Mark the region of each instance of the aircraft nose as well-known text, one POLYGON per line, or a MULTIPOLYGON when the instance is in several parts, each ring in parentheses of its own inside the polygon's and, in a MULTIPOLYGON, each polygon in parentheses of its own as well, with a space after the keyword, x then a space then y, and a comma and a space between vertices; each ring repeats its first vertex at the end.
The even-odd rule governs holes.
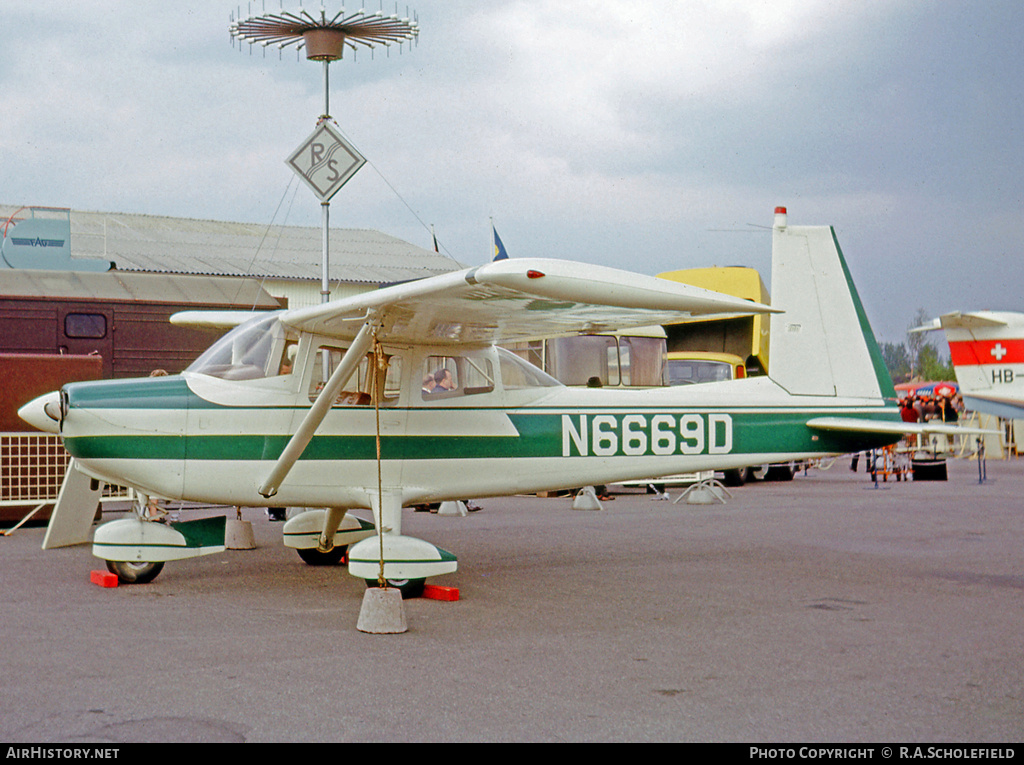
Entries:
POLYGON ((38 397, 19 408, 18 414, 21 419, 39 430, 56 434, 60 432, 61 408, 60 391, 54 391, 38 397))

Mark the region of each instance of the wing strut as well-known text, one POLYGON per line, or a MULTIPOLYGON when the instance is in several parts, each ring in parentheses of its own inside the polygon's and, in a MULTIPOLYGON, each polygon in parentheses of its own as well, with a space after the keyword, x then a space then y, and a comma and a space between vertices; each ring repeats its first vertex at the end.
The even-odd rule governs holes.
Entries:
POLYGON ((320 394, 307 413, 258 491, 262 496, 269 498, 275 495, 294 464, 305 450, 322 421, 331 408, 339 392, 348 381, 362 359, 372 346, 373 340, 372 327, 375 320, 368 319, 357 334, 338 366, 331 375, 320 394))

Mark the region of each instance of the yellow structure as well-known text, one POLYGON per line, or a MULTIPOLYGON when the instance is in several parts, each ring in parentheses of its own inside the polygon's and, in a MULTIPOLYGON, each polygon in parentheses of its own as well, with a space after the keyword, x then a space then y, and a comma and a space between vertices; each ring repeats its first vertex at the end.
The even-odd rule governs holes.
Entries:
MULTIPOLYGON (((704 320, 667 326, 668 352, 708 352, 727 353, 744 358, 749 372, 764 373, 768 372, 769 352, 769 316, 756 315, 716 320, 704 320)), ((659 278, 675 281, 766 304, 770 303, 768 291, 756 269, 744 267, 711 267, 671 271, 658 274, 659 278)))

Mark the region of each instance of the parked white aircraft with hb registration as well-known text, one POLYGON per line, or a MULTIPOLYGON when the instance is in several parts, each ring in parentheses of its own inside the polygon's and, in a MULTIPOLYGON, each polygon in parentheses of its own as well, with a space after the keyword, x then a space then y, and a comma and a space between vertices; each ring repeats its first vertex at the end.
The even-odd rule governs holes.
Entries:
MULTIPOLYGON (((311 307, 258 316, 232 330, 178 377, 75 383, 26 405, 20 414, 35 426, 60 432, 75 464, 67 483, 98 481, 133 487, 144 495, 240 506, 295 506, 311 508, 284 525, 284 540, 310 562, 337 560, 349 544, 349 572, 359 578, 413 581, 456 570, 455 556, 424 541, 401 534, 402 508, 411 504, 531 492, 860 451, 893 443, 911 426, 901 423, 891 383, 831 227, 789 227, 784 208, 777 208, 773 232, 773 308, 653 277, 559 260, 506 260, 311 307), (714 315, 779 311, 772 319, 770 376, 663 389, 615 390, 568 388, 494 343, 674 322, 714 315), (348 510, 372 509, 374 524, 349 514, 348 510), (450 371, 425 387, 426 374, 450 371)), ((144 500, 136 516, 98 527, 92 549, 126 580, 151 578, 163 561, 223 550, 224 518, 167 525, 146 520, 144 500)), ((59 501, 43 547, 87 541, 94 508, 59 501)), ((181 316, 178 321, 219 323, 217 315, 181 316)))
POLYGON ((1011 419, 1024 419, 1024 313, 987 311, 957 312, 943 315, 928 324, 912 331, 918 332, 942 329, 949 344, 951 360, 966 409, 1011 419))

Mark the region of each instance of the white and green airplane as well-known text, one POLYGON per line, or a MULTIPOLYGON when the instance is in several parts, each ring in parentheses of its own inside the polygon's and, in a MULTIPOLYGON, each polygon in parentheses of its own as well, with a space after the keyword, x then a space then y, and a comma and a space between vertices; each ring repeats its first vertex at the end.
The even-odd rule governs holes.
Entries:
MULTIPOLYGON (((312 507, 284 524, 284 541, 310 563, 338 561, 348 546, 348 572, 369 582, 400 582, 413 591, 427 578, 456 571, 455 555, 401 532, 403 508, 414 504, 534 492, 855 452, 893 443, 908 431, 925 429, 901 422, 890 380, 831 226, 789 227, 784 208, 777 208, 773 225, 772 307, 648 276, 560 260, 504 260, 307 308, 258 315, 236 326, 179 376, 75 383, 26 404, 20 416, 40 429, 60 432, 74 462, 64 486, 84 482, 95 492, 101 482, 132 487, 143 497, 134 516, 97 527, 92 550, 126 581, 151 579, 166 561, 224 550, 224 518, 175 524, 150 521, 145 511, 148 496, 227 505, 312 507), (691 386, 636 390, 570 389, 496 344, 752 312, 771 312, 771 375, 691 386), (349 513, 359 508, 372 511, 373 523, 349 513)), ((58 501, 43 548, 87 541, 95 506, 58 501)), ((225 326, 238 320, 216 314, 179 315, 175 321, 225 326)))

